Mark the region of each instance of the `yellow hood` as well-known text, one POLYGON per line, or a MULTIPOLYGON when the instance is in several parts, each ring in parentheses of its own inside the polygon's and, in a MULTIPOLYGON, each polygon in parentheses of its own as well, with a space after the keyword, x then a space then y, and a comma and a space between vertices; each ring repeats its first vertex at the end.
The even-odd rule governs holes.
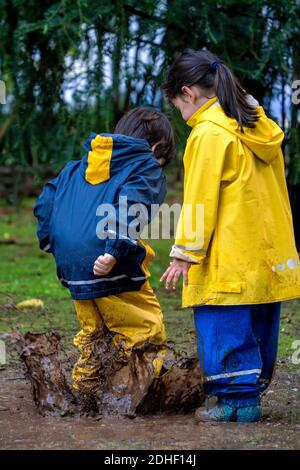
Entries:
MULTIPOLYGON (((284 134, 281 128, 273 121, 266 116, 264 110, 261 106, 257 106, 257 111, 260 119, 256 122, 255 129, 244 127, 243 132, 241 132, 237 124, 236 120, 228 117, 225 114, 216 98, 210 100, 195 113, 189 120, 187 124, 193 127, 203 121, 209 121, 214 123, 227 130, 231 133, 239 138, 254 154, 258 158, 268 165, 278 156, 281 145, 284 138, 284 134)), ((254 99, 253 103, 257 103, 254 99)), ((254 98, 249 97, 249 100, 254 98)))

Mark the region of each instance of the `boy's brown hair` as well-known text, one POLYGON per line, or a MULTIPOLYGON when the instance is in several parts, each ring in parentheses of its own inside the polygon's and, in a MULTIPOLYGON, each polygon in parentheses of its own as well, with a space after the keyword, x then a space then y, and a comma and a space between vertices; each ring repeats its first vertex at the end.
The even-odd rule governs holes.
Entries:
POLYGON ((151 148, 155 143, 157 145, 154 150, 155 157, 161 161, 162 165, 168 164, 175 154, 175 142, 173 129, 169 120, 163 113, 153 108, 147 107, 136 107, 125 114, 118 122, 114 130, 114 133, 147 140, 151 148))

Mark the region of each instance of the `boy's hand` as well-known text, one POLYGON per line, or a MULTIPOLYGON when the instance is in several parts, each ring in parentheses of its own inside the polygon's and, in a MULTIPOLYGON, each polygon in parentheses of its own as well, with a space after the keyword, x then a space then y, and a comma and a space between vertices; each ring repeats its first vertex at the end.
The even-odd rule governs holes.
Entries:
POLYGON ((93 270, 94 275, 99 276, 107 275, 112 270, 115 265, 117 261, 115 257, 111 255, 106 253, 106 254, 99 256, 95 262, 93 270))
POLYGON ((160 280, 160 282, 166 281, 166 289, 169 289, 172 281, 173 279, 173 289, 177 288, 178 281, 181 275, 183 276, 184 284, 188 286, 188 272, 192 264, 188 262, 174 258, 174 259, 170 264, 170 265, 162 276, 160 280))

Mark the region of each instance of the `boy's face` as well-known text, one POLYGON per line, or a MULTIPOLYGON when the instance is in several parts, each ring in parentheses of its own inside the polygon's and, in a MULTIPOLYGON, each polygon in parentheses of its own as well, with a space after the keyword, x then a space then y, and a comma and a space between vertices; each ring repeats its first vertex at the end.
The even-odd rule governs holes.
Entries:
POLYGON ((161 165, 162 166, 164 166, 166 162, 165 158, 162 157, 157 159, 161 165))
MULTIPOLYGON (((158 160, 158 162, 162 165, 160 166, 164 166, 166 162, 165 158, 161 157, 156 159, 158 160)), ((158 145, 161 142, 158 142, 154 144, 151 148, 151 149, 155 156, 155 150, 158 145)))

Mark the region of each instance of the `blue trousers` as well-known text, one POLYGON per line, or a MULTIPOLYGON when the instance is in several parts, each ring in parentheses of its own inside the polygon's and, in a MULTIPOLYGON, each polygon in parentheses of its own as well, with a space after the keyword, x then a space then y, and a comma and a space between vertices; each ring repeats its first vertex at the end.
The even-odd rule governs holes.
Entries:
POLYGON ((267 387, 271 380, 274 369, 277 354, 280 320, 280 303, 274 303, 255 305, 227 306, 200 306, 194 308, 194 315, 200 366, 204 379, 204 391, 207 397, 216 396, 220 402, 236 407, 254 406, 260 404, 260 395, 267 387))

